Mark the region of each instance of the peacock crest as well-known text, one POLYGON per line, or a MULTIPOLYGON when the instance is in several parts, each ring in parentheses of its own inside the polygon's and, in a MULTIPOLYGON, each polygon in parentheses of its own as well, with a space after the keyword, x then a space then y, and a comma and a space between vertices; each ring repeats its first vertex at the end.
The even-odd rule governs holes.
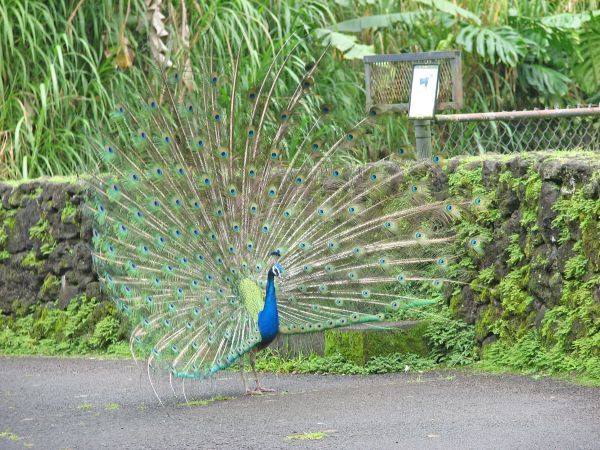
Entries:
POLYGON ((323 54, 304 68, 294 89, 281 97, 281 83, 293 52, 284 47, 276 53, 256 85, 242 75, 239 55, 232 56, 228 66, 218 72, 208 60, 194 75, 168 70, 158 72, 159 88, 147 77, 149 96, 134 92, 115 112, 98 151, 102 162, 91 184, 89 207, 94 216, 94 260, 104 288, 135 326, 130 340, 137 353, 147 355, 149 365, 160 367, 179 377, 205 378, 230 365, 266 339, 264 330, 276 317, 278 333, 305 333, 352 324, 382 320, 386 311, 430 301, 432 292, 449 280, 447 270, 455 237, 448 226, 464 205, 434 201, 422 181, 423 165, 409 163, 400 166, 385 160, 360 166, 344 164, 345 156, 377 114, 373 111, 345 132, 333 136, 327 117, 333 107, 314 96, 314 83, 323 54), (267 316, 270 288, 276 312, 267 316), (192 78, 196 89, 187 89, 192 78))

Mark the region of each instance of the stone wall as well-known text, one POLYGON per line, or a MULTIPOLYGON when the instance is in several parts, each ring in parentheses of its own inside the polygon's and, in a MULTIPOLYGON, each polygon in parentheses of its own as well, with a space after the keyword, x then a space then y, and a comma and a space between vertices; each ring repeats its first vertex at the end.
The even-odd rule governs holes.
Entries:
MULTIPOLYGON (((579 342, 597 335, 600 327, 600 212, 599 189, 600 155, 588 153, 532 153, 520 155, 449 159, 443 168, 433 168, 429 176, 434 195, 439 198, 449 196, 481 197, 483 201, 478 213, 464 215, 457 228, 463 239, 457 247, 464 285, 458 288, 449 286, 446 291, 449 304, 454 312, 475 325, 478 340, 484 344, 499 338, 514 339, 533 329, 540 328, 550 341, 559 327, 568 342, 579 342), (467 238, 477 235, 483 243, 482 251, 476 252, 466 246, 467 238)), ((92 269, 90 250, 91 227, 82 214, 82 188, 74 182, 37 180, 17 185, 0 184, 0 311, 8 315, 23 306, 60 300, 57 305, 63 309, 75 295, 99 296, 99 286, 92 269)))
POLYGON ((588 355, 600 352, 600 153, 525 153, 512 156, 455 159, 449 161, 440 183, 448 189, 450 193, 482 198, 481 211, 473 216, 467 215, 458 227, 464 237, 478 235, 483 245, 480 252, 465 249, 461 264, 467 271, 467 285, 448 293, 452 309, 470 323, 474 323, 478 340, 484 344, 499 339, 515 341, 533 330, 538 330, 539 339, 549 346, 560 346, 565 353, 588 347, 588 355))
POLYGON ((0 312, 9 313, 33 303, 44 303, 59 300, 58 305, 64 308, 72 298, 80 294, 99 296, 99 285, 93 273, 90 252, 91 226, 82 216, 82 187, 75 182, 47 180, 41 179, 14 185, 0 182, 0 312))

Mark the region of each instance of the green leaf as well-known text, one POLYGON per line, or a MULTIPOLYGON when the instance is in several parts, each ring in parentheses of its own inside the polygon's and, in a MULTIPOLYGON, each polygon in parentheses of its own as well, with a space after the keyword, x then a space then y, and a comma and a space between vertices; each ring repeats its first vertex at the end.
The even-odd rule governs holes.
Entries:
POLYGON ((357 33, 369 28, 387 28, 395 23, 400 22, 413 27, 419 20, 432 16, 429 11, 412 11, 408 12, 398 13, 366 16, 337 23, 327 28, 333 31, 348 33, 357 33))
POLYGON ((356 43, 357 39, 355 36, 351 36, 326 29, 316 29, 317 36, 322 37, 324 43, 330 45, 344 53, 344 59, 360 59, 362 60, 365 55, 371 55, 375 53, 374 46, 372 45, 365 45, 356 43))
POLYGON ((587 22, 600 14, 600 9, 583 13, 566 13, 543 17, 540 20, 542 24, 553 27, 567 29, 579 29, 587 22))
POLYGON ((523 64, 519 66, 519 79, 525 88, 532 87, 542 95, 557 96, 562 96, 567 94, 571 81, 570 78, 554 69, 540 64, 523 64))
POLYGON ((415 0, 419 3, 426 5, 450 15, 454 17, 460 17, 471 20, 477 25, 481 25, 481 21, 479 17, 475 14, 465 9, 460 7, 449 1, 445 0, 415 0))
POLYGON ((573 72, 582 89, 586 94, 591 95, 597 94, 600 90, 600 17, 587 23, 581 31, 579 35, 580 40, 579 51, 581 60, 575 64, 573 72))
POLYGON ((375 49, 373 45, 367 45, 355 44, 351 49, 351 50, 344 54, 344 59, 358 59, 363 60, 364 56, 371 55, 375 55, 375 49))
POLYGON ((511 27, 507 26, 497 27, 483 27, 468 25, 461 29, 456 41, 459 45, 463 46, 464 50, 470 53, 475 53, 487 60, 493 63, 500 62, 512 67, 516 66, 519 61, 526 53, 526 41, 518 32, 511 27))

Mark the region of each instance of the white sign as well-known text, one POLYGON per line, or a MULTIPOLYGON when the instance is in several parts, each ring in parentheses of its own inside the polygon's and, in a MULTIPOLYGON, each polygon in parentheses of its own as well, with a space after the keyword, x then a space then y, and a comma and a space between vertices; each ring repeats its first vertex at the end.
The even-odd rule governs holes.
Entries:
POLYGON ((435 64, 422 64, 413 66, 413 75, 411 89, 411 93, 409 105, 409 118, 416 119, 433 119, 437 100, 438 87, 439 65, 435 64))

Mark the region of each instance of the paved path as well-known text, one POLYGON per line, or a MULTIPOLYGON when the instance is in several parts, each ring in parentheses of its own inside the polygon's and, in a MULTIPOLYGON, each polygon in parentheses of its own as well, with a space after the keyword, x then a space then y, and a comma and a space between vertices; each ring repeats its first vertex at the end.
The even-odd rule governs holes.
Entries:
POLYGON ((257 448, 336 448, 379 449, 393 448, 554 449, 600 449, 600 389, 573 385, 552 380, 510 376, 479 375, 468 372, 435 372, 423 374, 398 374, 362 377, 302 375, 264 376, 265 385, 276 388, 280 393, 251 397, 241 395, 241 384, 236 373, 223 373, 212 383, 186 381, 186 397, 196 405, 186 406, 179 383, 175 385, 176 397, 171 390, 168 379, 157 380, 157 388, 165 406, 159 405, 147 382, 146 374, 129 361, 37 358, 0 358, 0 448, 13 449, 76 449, 257 448), (321 440, 295 440, 288 436, 324 432, 321 440), (233 398, 202 404, 198 400, 211 398, 218 395, 233 398))

